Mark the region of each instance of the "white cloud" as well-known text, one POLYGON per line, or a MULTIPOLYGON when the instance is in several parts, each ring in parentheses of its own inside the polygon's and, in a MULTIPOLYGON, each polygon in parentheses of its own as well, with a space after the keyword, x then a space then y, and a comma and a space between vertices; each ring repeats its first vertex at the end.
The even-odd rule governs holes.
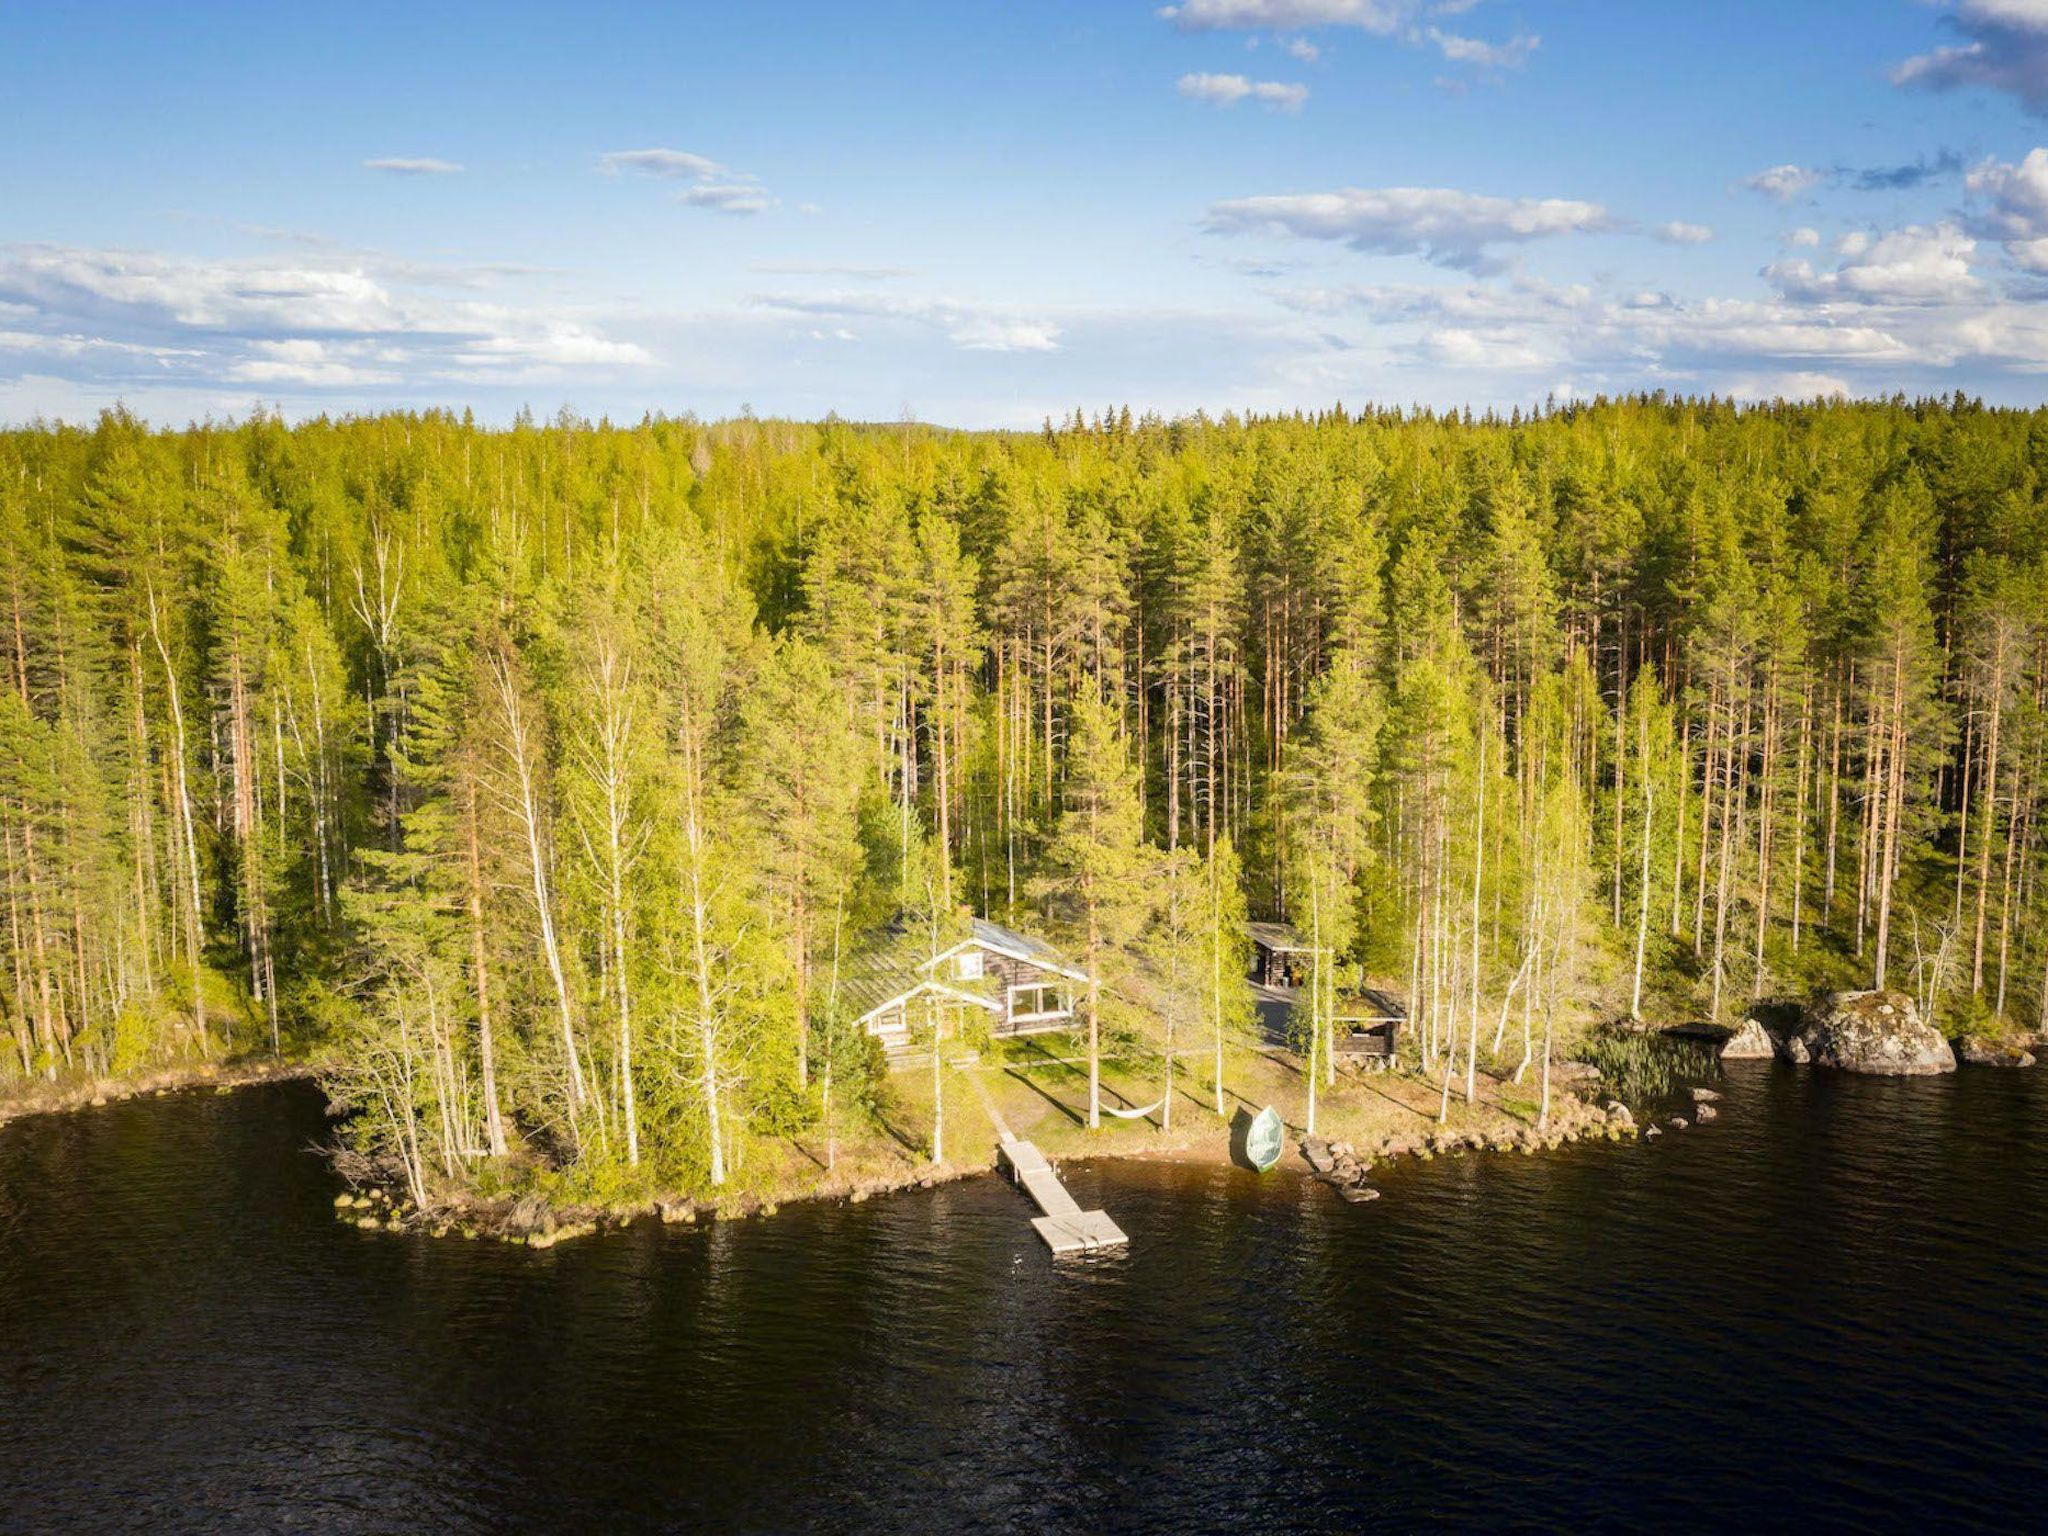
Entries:
MULTIPOLYGON (((1459 15, 1471 9, 1476 0, 1272 0, 1183 0, 1160 8, 1157 14, 1185 33, 1232 30, 1284 31, 1329 27, 1345 27, 1396 40, 1410 47, 1435 47, 1449 62, 1489 71, 1521 68, 1541 41, 1533 34, 1519 34, 1500 44, 1443 31, 1427 20, 1459 15)), ((1312 64, 1320 55, 1315 43, 1296 38, 1285 46, 1292 56, 1312 64)))
POLYGON ((306 262, 295 266, 262 261, 231 265, 193 262, 152 253, 31 246, 10 248, 0 256, 0 292, 43 313, 89 318, 109 314, 143 318, 160 328, 195 328, 246 333, 292 330, 372 332, 402 328, 402 318, 390 292, 359 265, 306 262))
POLYGON ((865 265, 812 261, 791 260, 787 261, 753 261, 748 264, 748 270, 762 274, 792 276, 829 276, 866 281, 875 281, 915 276, 917 269, 895 266, 865 265))
POLYGON ((705 183, 677 193, 676 200, 684 205, 704 208, 730 215, 753 215, 774 206, 775 202, 758 184, 747 182, 705 183))
POLYGON ((1415 378, 1413 396, 1530 399, 1561 377, 1585 393, 1658 387, 1760 398, 1950 389, 1964 370, 1970 387, 2018 401, 2036 400, 2048 368, 2048 314, 2041 306, 1999 297, 1971 274, 1969 237, 1951 224, 1862 236, 1841 243, 1838 266, 1817 275, 1803 262, 1771 273, 1779 291, 1766 298, 1685 298, 1670 293, 1555 285, 1521 274, 1496 281, 1269 290, 1270 298, 1301 317, 1298 345, 1323 357, 1322 376, 1347 397, 1366 391, 1403 397, 1402 376, 1415 378), (1337 335, 1367 361, 1340 378, 1324 335, 1337 335))
POLYGON ((1493 246, 1610 228, 1611 220, 1601 205, 1576 200, 1491 197, 1442 188, 1346 189, 1328 193, 1260 196, 1221 201, 1210 206, 1205 227, 1219 233, 1278 231, 1307 239, 1339 241, 1358 251, 1386 255, 1419 255, 1439 265, 1480 271, 1494 264, 1493 246))
POLYGON ((383 157, 364 160, 363 164, 366 169, 402 176, 432 176, 458 174, 464 171, 464 165, 443 159, 428 157, 383 157))
POLYGON ((1946 46, 1906 59, 1893 70, 1891 78, 1897 85, 1943 90, 1975 86, 2011 94, 2031 113, 2048 117, 2048 0, 1960 0, 1946 20, 1969 40, 1963 44, 1946 46))
POLYGON ((1855 392, 1848 381, 1837 375, 1810 371, 1792 371, 1768 375, 1750 375, 1737 378, 1726 386, 1723 392, 1738 399, 1757 401, 1830 399, 1850 396, 1855 392))
POLYGON ((1284 30, 1321 26, 1342 26, 1358 28, 1379 35, 1391 35, 1409 21, 1418 8, 1411 0, 1185 0, 1179 4, 1161 7, 1158 14, 1184 31, 1261 29, 1284 30))
POLYGON ((1777 262, 1765 269, 1764 276, 1788 299, 1804 303, 1829 302, 1907 304, 1950 304, 1975 298, 1982 286, 1971 270, 1977 243, 1956 224, 1945 222, 1932 226, 1909 226, 1874 238, 1858 233, 1846 236, 1837 245, 1843 259, 1834 271, 1816 273, 1808 260, 1794 259, 1777 262))
MULTIPOLYGON (((201 355, 197 350, 144 345, 79 334, 56 334, 9 329, 0 331, 0 354, 31 354, 64 359, 80 359, 95 353, 116 354, 168 362, 174 359, 201 355)), ((6 305, 0 308, 17 309, 21 306, 6 305)))
POLYGON ((1431 26, 1425 34, 1448 61, 1484 69, 1519 69, 1525 66, 1530 54, 1540 46, 1540 36, 1520 33, 1505 43, 1497 44, 1444 32, 1431 26))
POLYGON ((488 382, 566 378, 579 368, 642 368, 654 360, 638 343, 613 340, 590 322, 555 308, 452 295, 437 269, 359 253, 310 254, 290 260, 203 261, 158 253, 41 246, 0 247, 0 307, 10 322, 0 339, 0 354, 62 359, 83 386, 151 388, 251 384, 316 390, 393 385, 443 378, 488 382))
POLYGON ((1250 80, 1239 74, 1192 73, 1181 76, 1177 84, 1178 92, 1184 97, 1226 107, 1250 98, 1272 109, 1291 113, 1299 111, 1309 97, 1308 87, 1302 84, 1250 80))
POLYGON ((1823 180, 1821 171, 1789 163, 1772 167, 1743 179, 1737 186, 1757 192, 1782 202, 1788 202, 1804 194, 1823 180))
POLYGON ((1424 346, 1439 360, 1453 367, 1472 369, 1523 371, 1548 368, 1560 360, 1550 350, 1499 332, 1484 332, 1454 327, 1434 331, 1424 340, 1424 346))
POLYGON ((1784 237, 1784 241, 1787 245, 1797 248, 1809 248, 1818 247, 1821 237, 1817 229, 1802 226, 1789 231, 1784 237))
POLYGON ((1666 244, 1679 245, 1697 245, 1709 242, 1714 238, 1714 231, 1710 226, 1682 221, 1670 221, 1657 226, 1652 230, 1653 237, 1666 244))
POLYGON ((949 330, 949 337, 956 345, 968 350, 1007 352, 1025 351, 1046 352, 1057 350, 1059 328, 1041 322, 1023 321, 1005 321, 983 317, 964 320, 949 330))
POLYGON ((483 370, 508 363, 525 369, 602 368, 647 365, 654 360, 639 344, 609 340, 572 321, 541 317, 499 333, 481 335, 457 350, 456 363, 483 370))
POLYGON ((1965 186, 1972 195, 1988 200, 1989 208, 1976 225, 1982 234, 2000 241, 2007 256, 2023 269, 2035 273, 2048 273, 2048 149, 2035 147, 2017 165, 1988 160, 1968 174, 1965 186))
POLYGON ((1058 350, 1063 328, 1045 315, 1025 312, 1014 306, 949 299, 839 293, 822 295, 759 294, 750 302, 764 309, 826 321, 871 320, 935 329, 961 350, 999 352, 1050 352, 1058 350))
POLYGON ((645 149, 609 152, 599 157, 598 169, 602 174, 614 176, 627 172, 663 179, 708 179, 725 174, 724 167, 705 156, 671 148, 649 148, 645 149))
POLYGON ((351 350, 360 355, 362 349, 339 349, 314 339, 292 339, 281 341, 260 341, 251 343, 251 355, 228 366, 223 376, 233 381, 271 385, 292 384, 319 387, 399 383, 401 376, 387 368, 363 367, 348 355, 351 350))
POLYGON ((692 181, 697 184, 673 194, 677 204, 735 216, 755 215, 779 204, 755 176, 728 168, 706 156, 669 147, 609 152, 599 157, 597 168, 601 174, 614 177, 629 173, 662 180, 692 181))

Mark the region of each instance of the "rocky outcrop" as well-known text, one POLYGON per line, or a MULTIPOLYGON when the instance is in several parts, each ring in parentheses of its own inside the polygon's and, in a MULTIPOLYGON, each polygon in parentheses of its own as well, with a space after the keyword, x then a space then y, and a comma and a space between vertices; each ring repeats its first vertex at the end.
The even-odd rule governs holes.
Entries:
POLYGON ((1777 1044, 1759 1020, 1751 1018, 1745 1020, 1720 1048, 1721 1060, 1771 1060, 1777 1053, 1777 1044))
POLYGON ((1797 1040, 1813 1065, 1879 1075, 1929 1075, 1954 1071, 1957 1059, 1947 1040, 1920 1017, 1916 1004, 1909 995, 1891 989, 1829 993, 1809 1005, 1797 1040))
POLYGON ((1993 1040, 1977 1035, 1966 1035, 1955 1043, 1956 1054, 1964 1064, 1976 1066, 2009 1067, 2029 1067, 2035 1065, 2035 1058, 2031 1051, 2018 1044, 1993 1040))
POLYGON ((1314 1171, 1313 1177, 1332 1188, 1347 1201, 1357 1203, 1378 1198, 1378 1192, 1367 1183, 1371 1162, 1370 1157, 1361 1157, 1353 1146, 1346 1142, 1326 1142, 1323 1138, 1310 1136, 1301 1143, 1302 1152, 1314 1171))

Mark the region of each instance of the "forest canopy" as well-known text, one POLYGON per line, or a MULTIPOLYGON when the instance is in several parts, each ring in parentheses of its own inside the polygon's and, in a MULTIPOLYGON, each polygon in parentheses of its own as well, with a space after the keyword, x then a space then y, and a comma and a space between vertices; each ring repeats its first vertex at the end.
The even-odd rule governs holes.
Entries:
POLYGON ((1754 1000, 1836 984, 1905 988, 1949 1030, 2039 1027, 2048 988, 2042 813, 2048 792, 2048 416, 1953 400, 1758 406, 1645 397, 1496 417, 1378 412, 1165 421, 1119 408, 1018 434, 760 420, 522 421, 501 431, 442 414, 149 429, 129 415, 1 433, 0 875, 5 885, 4 1075, 124 1074, 235 1051, 319 1051, 338 1091, 415 1169, 453 1173, 524 1144, 591 1176, 648 1165, 689 1186, 721 1183, 749 1139, 815 1120, 826 1084, 874 1069, 835 995, 840 966, 893 931, 946 929, 970 911, 1052 936, 1102 981, 1088 1020, 1117 1049, 1240 1015, 1246 916, 1291 921, 1322 953, 1315 996, 1371 979, 1406 999, 1421 1062, 1526 1059, 1531 1032, 1626 1017, 1739 1019, 1754 1000))

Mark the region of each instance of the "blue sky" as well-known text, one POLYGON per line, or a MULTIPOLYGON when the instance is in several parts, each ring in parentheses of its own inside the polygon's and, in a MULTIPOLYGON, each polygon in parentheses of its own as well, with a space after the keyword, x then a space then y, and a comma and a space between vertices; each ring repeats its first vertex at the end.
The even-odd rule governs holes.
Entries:
POLYGON ((119 399, 155 420, 446 405, 502 422, 524 405, 633 420, 645 411, 857 416, 1008 426, 1114 402, 1169 412, 1392 402, 1497 405, 1639 388, 1748 395, 1967 390, 2004 403, 2041 402, 2048 355, 2048 0, 1894 0, 1656 5, 1523 0, 1189 0, 1160 4, 764 4, 347 8, 119 6, 23 8, 0 40, 0 420, 88 416, 119 399))

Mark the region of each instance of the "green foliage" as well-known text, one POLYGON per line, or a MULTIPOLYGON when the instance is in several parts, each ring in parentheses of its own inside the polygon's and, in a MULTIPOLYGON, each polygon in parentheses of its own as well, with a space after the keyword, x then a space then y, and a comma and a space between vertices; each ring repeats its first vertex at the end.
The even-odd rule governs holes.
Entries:
POLYGON ((1713 1047, 1704 1042, 1602 1029, 1593 1031, 1577 1044, 1576 1056, 1599 1070, 1604 1091, 1628 1104, 1653 1104, 1673 1098, 1689 1084, 1710 1082, 1720 1075, 1713 1047))
POLYGON ((906 932, 956 931, 970 908, 1057 940, 1100 981, 1099 1022, 1133 1063, 1249 1030, 1246 919, 1287 920, 1328 950, 1322 998, 1369 981, 1409 1003, 1423 1056, 1533 1062, 1539 1037, 1621 1015, 1734 1017, 1751 999, 1879 979, 1914 989, 1955 1029, 2037 1025, 2048 967, 2048 502, 2039 468, 2048 418, 1951 401, 1751 408, 1653 396, 1499 419, 1383 411, 1263 418, 1071 417, 1028 435, 752 420, 594 425, 568 414, 495 432, 441 413, 152 431, 130 417, 0 434, 0 988, 8 1072, 138 1071, 208 1053, 320 1050, 361 1145, 423 1188, 541 1180, 621 1192, 757 1178, 752 1143, 816 1127, 830 1070, 833 1122, 858 1122, 888 1093, 874 1041, 847 1022, 840 968, 906 932))

